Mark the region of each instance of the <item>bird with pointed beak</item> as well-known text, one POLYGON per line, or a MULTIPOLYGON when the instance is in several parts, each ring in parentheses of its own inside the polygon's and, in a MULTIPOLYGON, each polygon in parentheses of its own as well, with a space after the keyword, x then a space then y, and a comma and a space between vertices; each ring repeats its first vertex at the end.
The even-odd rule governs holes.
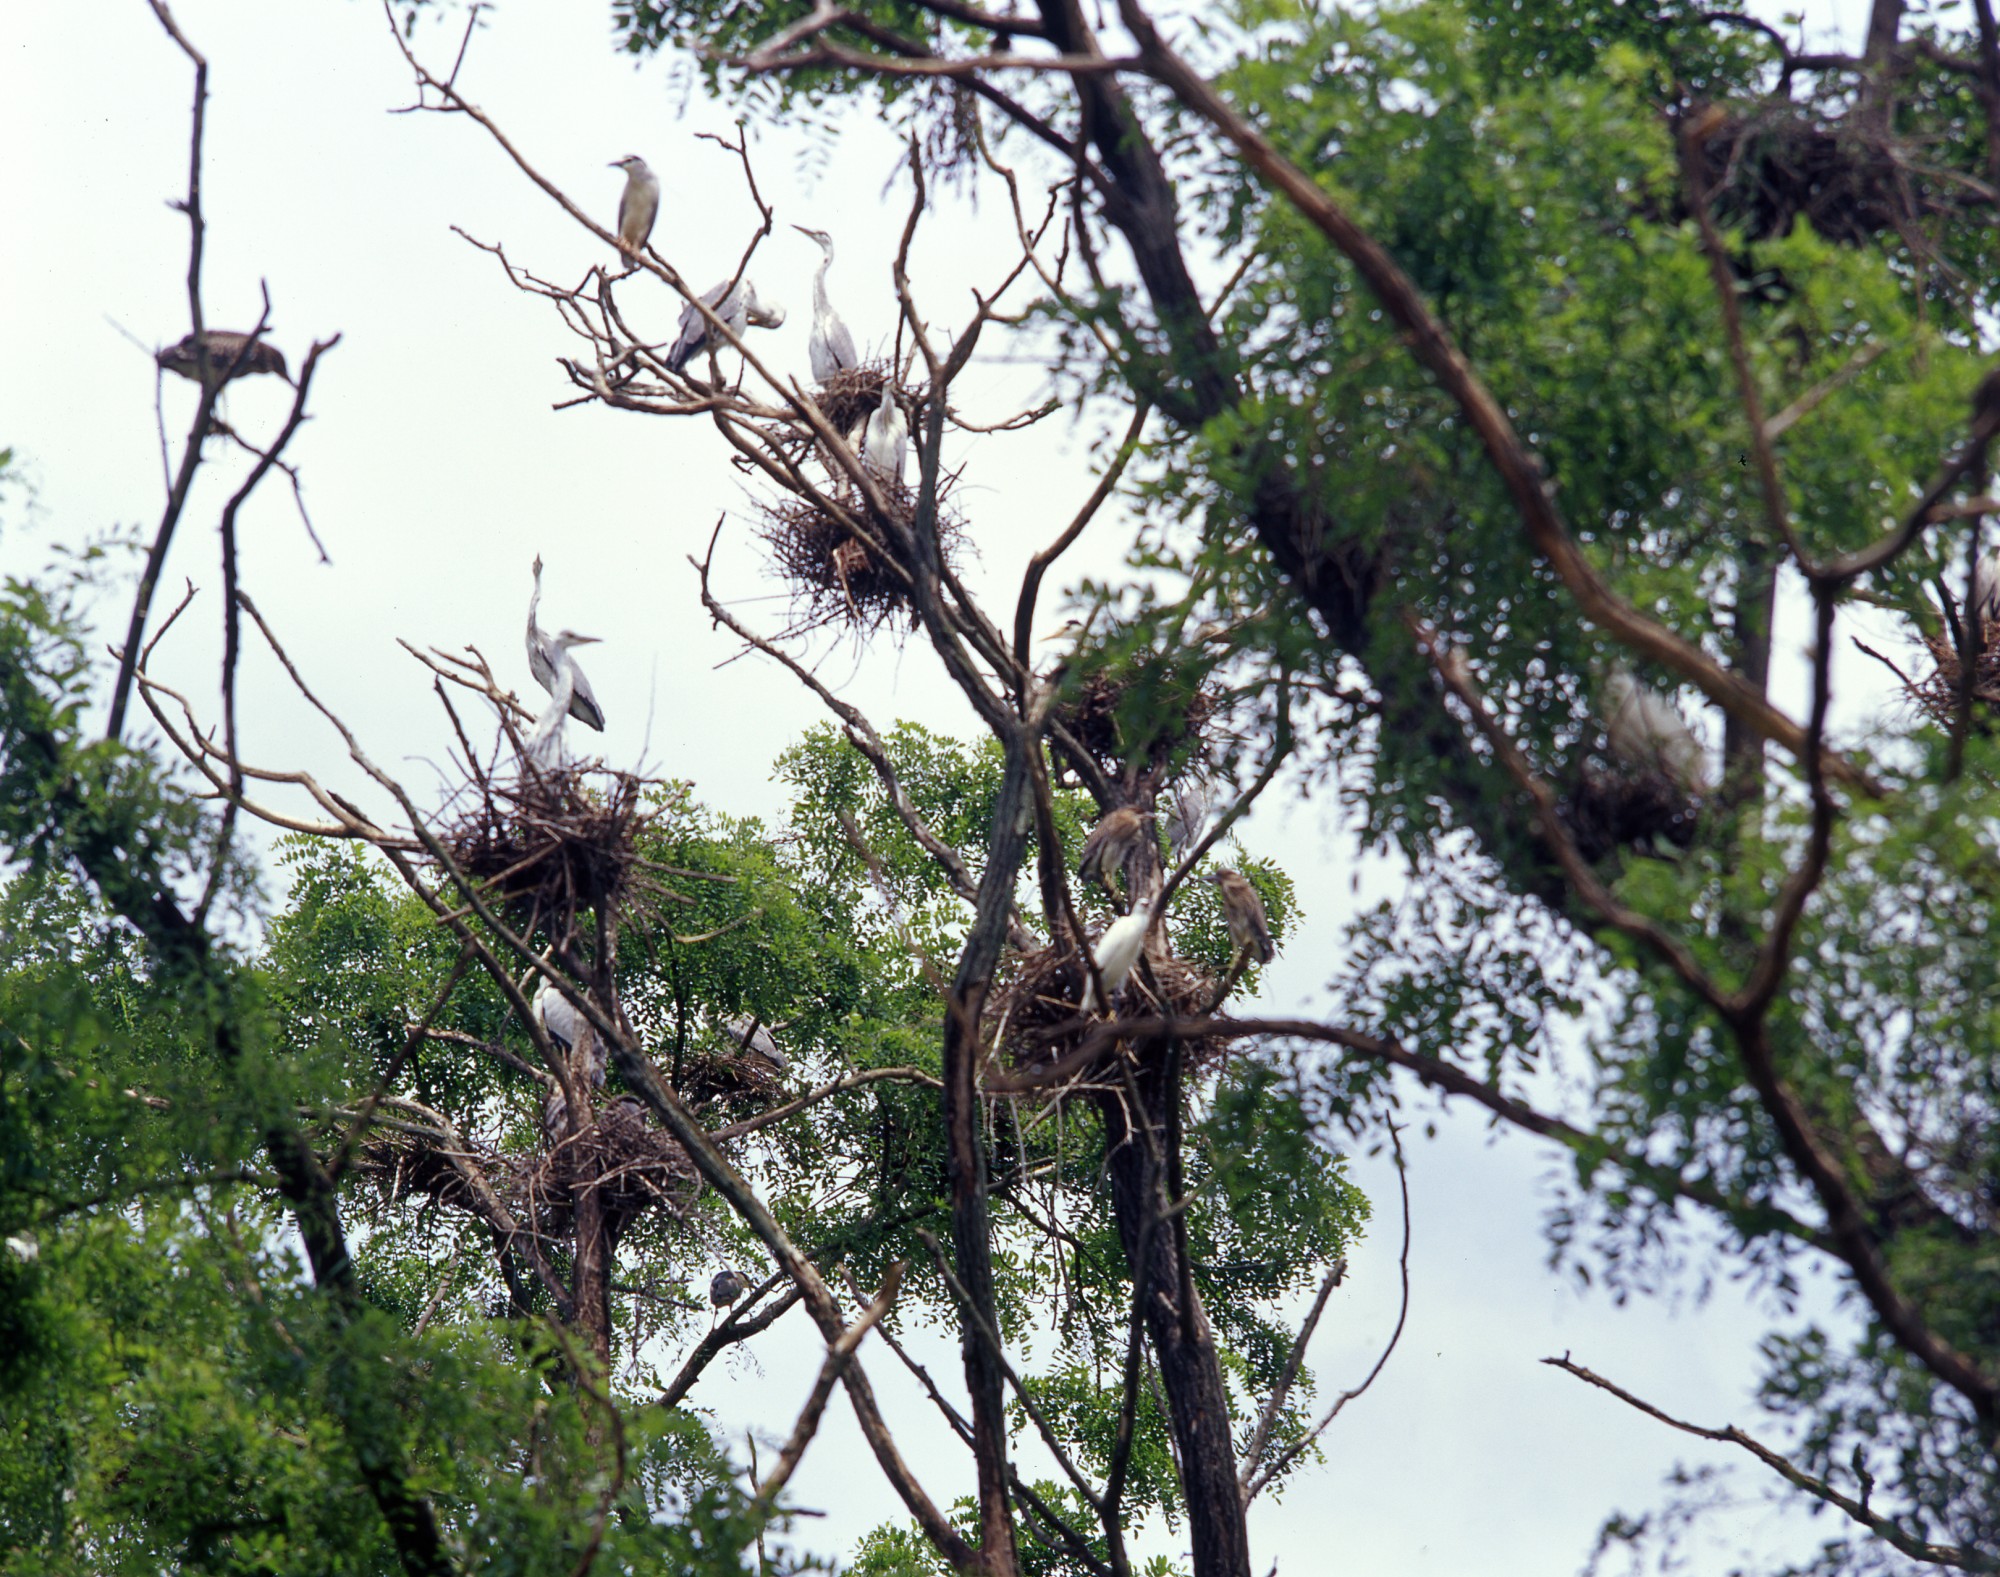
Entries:
POLYGON ((1095 881, 1108 893, 1112 891, 1109 872, 1122 871, 1143 837, 1147 820, 1146 814, 1134 806, 1121 806, 1111 811, 1098 821, 1084 842, 1079 865, 1079 879, 1087 883, 1095 881))
POLYGON ((636 270, 657 218, 661 195, 660 183, 643 158, 635 154, 611 162, 610 167, 623 169, 627 177, 618 208, 616 230, 619 249, 627 265, 627 273, 636 270))
MULTIPOLYGON (((1141 956, 1152 919, 1156 899, 1148 898, 1107 928, 1092 950, 1108 1001, 1113 1002, 1141 956)), ((1087 1014, 1098 1009, 1094 985, 1087 978, 1080 1009, 1087 1014)))
POLYGON ((814 381, 823 386, 840 371, 852 369, 858 365, 858 357, 852 335, 829 299, 826 286, 827 276, 834 259, 834 243, 827 232, 796 224, 794 228, 821 247, 822 258, 814 278, 813 315, 808 344, 809 361, 814 381))
POLYGON ((1275 950, 1262 900, 1249 881, 1234 869, 1222 869, 1205 878, 1219 888, 1224 917, 1232 942, 1240 955, 1250 954, 1261 964, 1269 964, 1275 956, 1275 950))

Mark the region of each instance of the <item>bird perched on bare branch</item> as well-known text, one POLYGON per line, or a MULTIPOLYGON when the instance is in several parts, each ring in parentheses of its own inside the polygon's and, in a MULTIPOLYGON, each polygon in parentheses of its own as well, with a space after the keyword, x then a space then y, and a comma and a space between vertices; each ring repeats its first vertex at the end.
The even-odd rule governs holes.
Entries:
POLYGON ((635 154, 611 162, 611 167, 622 169, 628 176, 620 198, 616 226, 619 248, 627 263, 628 271, 636 268, 655 224, 660 204, 660 183, 643 158, 635 154))
MULTIPOLYGON (((726 280, 703 292, 699 298, 739 339, 749 326, 773 329, 782 326, 787 316, 783 306, 763 304, 753 283, 746 276, 734 290, 726 280)), ((692 303, 684 307, 677 336, 665 359, 669 371, 680 373, 694 357, 709 347, 712 337, 710 326, 692 303)))
POLYGON ((1222 869, 1207 877, 1219 889, 1224 916, 1232 942, 1239 952, 1252 954, 1260 964, 1269 964, 1276 955, 1265 910, 1259 894, 1246 878, 1233 869, 1222 869))
MULTIPOLYGON (((1108 1000, 1114 1001, 1142 953, 1146 936, 1151 924, 1155 900, 1149 897, 1110 925, 1092 949, 1108 1000)), ((1089 1014, 1098 1007, 1094 985, 1087 978, 1080 1010, 1089 1014)))
POLYGON ((748 1288, 749 1278, 740 1270, 730 1267, 718 1272, 712 1277, 709 1290, 709 1300, 717 1315, 740 1299, 748 1288))
POLYGON ((827 276, 834 257, 834 246, 829 233, 795 225, 796 229, 819 245, 823 255, 814 279, 813 316, 808 345, 811 372, 816 383, 824 385, 840 371, 852 369, 859 364, 853 337, 829 300, 826 287, 827 276))
POLYGON ((1700 797, 1713 788, 1704 747, 1670 701, 1639 681, 1622 663, 1613 666, 1603 682, 1600 698, 1609 748, 1622 764, 1636 771, 1660 774, 1686 794, 1700 797))
POLYGON ((909 436, 908 422, 896 401, 893 381, 885 378, 879 406, 866 423, 861 457, 864 468, 881 480, 900 485, 903 479, 909 436))
POLYGON ((788 1059, 776 1043, 772 1035, 759 1019, 751 1015, 736 1015, 722 1021, 727 1036, 739 1050, 767 1061, 781 1074, 788 1072, 788 1059))
POLYGON ((272 374, 291 385, 292 381, 283 354, 274 346, 243 332, 209 329, 199 337, 191 333, 156 354, 155 360, 162 369, 196 382, 203 382, 202 353, 206 348, 207 380, 216 384, 247 375, 272 374))
POLYGON ((1084 841, 1080 859, 1079 878, 1086 883, 1094 881, 1107 891, 1111 891, 1109 871, 1122 871, 1144 834, 1147 816, 1135 807, 1122 805, 1101 818, 1084 841))

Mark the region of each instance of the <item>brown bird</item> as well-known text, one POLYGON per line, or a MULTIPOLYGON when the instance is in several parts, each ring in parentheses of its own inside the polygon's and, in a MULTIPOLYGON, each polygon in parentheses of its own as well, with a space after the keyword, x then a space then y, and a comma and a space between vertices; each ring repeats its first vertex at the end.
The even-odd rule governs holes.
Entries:
MULTIPOLYGON (((237 331, 208 330, 200 337, 206 346, 209 379, 219 383, 234 377, 272 373, 290 385, 292 381, 283 355, 276 347, 237 331)), ((192 332, 156 354, 157 365, 197 383, 203 380, 199 342, 192 332)))
POLYGON ((1113 810, 1099 821, 1084 842, 1078 876, 1085 882, 1095 881, 1109 891, 1108 869, 1122 870, 1143 834, 1146 816, 1134 807, 1126 806, 1113 810))
POLYGON ((1232 941, 1239 950, 1253 953, 1260 964, 1269 964, 1276 954, 1263 904, 1254 887, 1237 870, 1218 870, 1207 878, 1219 888, 1225 918, 1232 941))

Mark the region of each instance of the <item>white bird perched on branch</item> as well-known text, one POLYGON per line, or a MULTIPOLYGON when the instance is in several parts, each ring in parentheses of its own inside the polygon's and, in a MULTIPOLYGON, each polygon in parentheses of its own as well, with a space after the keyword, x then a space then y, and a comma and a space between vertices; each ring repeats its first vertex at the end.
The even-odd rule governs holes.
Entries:
POLYGON ((552 981, 545 978, 531 1001, 537 1020, 551 1041, 562 1054, 567 1056, 580 1038, 581 1018, 574 1007, 552 981))
POLYGON ((542 563, 538 555, 533 564, 534 586, 526 626, 526 647, 531 676, 551 694, 552 702, 539 719, 528 750, 536 761, 548 761, 558 755, 563 721, 569 715, 596 731, 604 730, 604 717, 590 686, 570 651, 575 646, 594 643, 599 639, 563 630, 551 637, 538 624, 542 563))
POLYGON ((909 437, 908 423, 896 401, 894 383, 885 377, 878 409, 867 419, 861 457, 864 468, 879 479, 901 485, 909 437))
POLYGON ((655 223, 660 205, 661 187, 657 177, 640 155, 632 154, 610 164, 625 171, 627 180, 620 199, 616 225, 619 250, 625 257, 629 269, 636 269, 655 223))
POLYGON ((1699 796, 1713 788, 1705 749, 1671 702, 1640 681, 1622 664, 1615 664, 1604 679, 1600 697, 1610 751, 1624 764, 1636 770, 1661 774, 1687 794, 1699 796))
MULTIPOLYGON (((787 316, 783 306, 762 304, 753 282, 746 276, 734 290, 726 280, 703 292, 699 299, 739 338, 750 325, 773 330, 783 324, 787 316)), ((666 365, 671 372, 681 373, 692 359, 711 345, 711 327, 692 302, 683 308, 677 337, 667 356, 666 365)))
MULTIPOLYGON (((1108 999, 1114 1000, 1140 957, 1152 919, 1156 898, 1149 898, 1108 926, 1092 951, 1108 999)), ((1081 1005, 1081 1012, 1090 1013, 1097 1007, 1094 985, 1087 977, 1081 1005)))
POLYGON ((811 371, 816 383, 824 385, 840 371, 852 369, 858 365, 856 349, 849 330, 829 301, 826 288, 827 275, 834 258, 834 245, 828 233, 795 224, 796 229, 819 245, 823 255, 814 279, 813 314, 808 346, 811 371))

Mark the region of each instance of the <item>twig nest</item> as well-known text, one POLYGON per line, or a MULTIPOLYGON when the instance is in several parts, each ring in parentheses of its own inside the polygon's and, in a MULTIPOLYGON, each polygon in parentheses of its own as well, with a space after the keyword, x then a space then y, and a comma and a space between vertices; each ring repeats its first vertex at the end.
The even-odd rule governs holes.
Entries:
POLYGON ((675 1083, 678 1094, 689 1106, 699 1110, 718 1105, 733 1113, 760 1110, 775 1103, 782 1093, 779 1071, 762 1057, 745 1053, 717 1053, 697 1048, 684 1055, 677 1064, 675 1083))
POLYGON ((440 829, 440 841, 455 864, 503 904, 549 915, 571 914, 626 898, 637 862, 636 836, 651 816, 642 805, 643 781, 631 774, 569 768, 529 768, 507 782, 483 777, 469 786, 474 798, 440 829))
MULTIPOLYGON (((860 540, 844 521, 812 500, 790 496, 759 502, 758 533, 769 548, 773 565, 794 594, 791 635, 835 624, 866 636, 903 615, 915 620, 907 567, 891 559, 895 540, 874 521, 860 492, 849 485, 836 487, 831 495, 848 514, 875 535, 879 547, 860 540)), ((962 522, 948 502, 948 486, 941 481, 936 526, 940 555, 948 567, 956 566, 963 537, 962 522)), ((912 490, 898 482, 878 483, 894 521, 907 529, 914 520, 917 502, 912 490)))
POLYGON ((1967 205, 1954 191, 1911 172, 1906 153, 1886 131, 1876 132, 1852 116, 1829 120, 1802 106, 1778 104, 1750 115, 1725 118, 1702 144, 1701 156, 1720 220, 1740 228, 1751 242, 1785 237, 1802 216, 1821 237, 1839 244, 1861 245, 1887 232, 1913 239, 1915 227, 1926 216, 1955 213, 1967 205))
POLYGON ((1142 754, 1147 765, 1157 769, 1190 744, 1199 744, 1219 705, 1215 693, 1193 670, 1180 668, 1170 661, 1158 660, 1130 669, 1095 669, 1067 682, 1053 714, 1101 766, 1116 773, 1142 754))
MULTIPOLYGON (((892 375, 893 363, 885 359, 865 363, 839 372, 815 389, 814 400, 831 427, 843 435, 854 432, 879 408, 882 386, 892 375)), ((926 397, 926 390, 898 388, 896 402, 914 434, 926 397)))
POLYGON ((1661 771, 1608 771, 1586 765, 1579 782, 1560 807, 1563 818, 1584 859, 1594 863, 1607 857, 1619 847, 1647 844, 1662 840, 1684 850, 1694 842, 1701 804, 1678 783, 1661 771))
MULTIPOLYGON (((1079 951, 1065 943, 1014 956, 996 985, 986 1017, 995 1026, 996 1049, 1018 1068, 1051 1063, 1079 1046, 1101 1021, 1097 1015, 1083 1016, 1078 1009, 1087 984, 1087 972, 1079 951)), ((1167 1013, 1192 1019, 1207 1014, 1220 982, 1190 961, 1172 956, 1148 956, 1145 967, 1135 969, 1116 999, 1123 1015, 1151 1017, 1167 1013)), ((1228 1049, 1229 1037, 1215 1036, 1183 1041, 1191 1063, 1217 1061, 1228 1049)), ((1079 1070, 1076 1082, 1099 1082, 1103 1072, 1079 1070)))
POLYGON ((689 1156, 665 1130, 654 1125, 644 1104, 632 1096, 616 1096, 597 1111, 595 1123, 578 1133, 564 1136, 546 1155, 539 1175, 545 1200, 559 1209, 570 1208, 583 1190, 595 1190, 608 1212, 623 1220, 649 1209, 663 1209, 677 1220, 683 1218, 700 1191, 700 1178, 689 1156))
MULTIPOLYGON (((1906 690, 1912 701, 1941 726, 1951 728, 1957 713, 1964 676, 1957 647, 1948 636, 1926 634, 1922 638, 1933 659, 1932 672, 1923 680, 1906 680, 1906 690)), ((1989 627, 1984 631, 1986 648, 1976 666, 1972 686, 1972 700, 1983 705, 2000 707, 2000 628, 1989 627)))

